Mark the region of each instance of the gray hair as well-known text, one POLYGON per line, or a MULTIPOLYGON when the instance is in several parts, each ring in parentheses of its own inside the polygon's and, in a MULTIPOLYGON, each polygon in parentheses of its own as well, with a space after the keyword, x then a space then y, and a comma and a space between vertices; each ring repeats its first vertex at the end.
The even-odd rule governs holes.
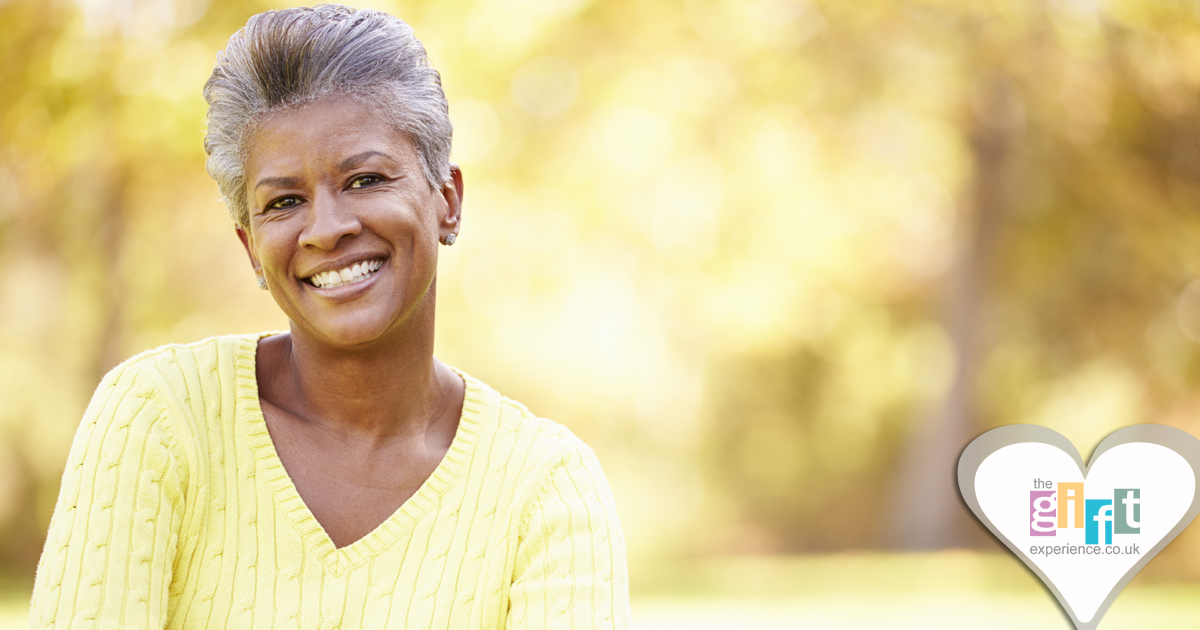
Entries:
POLYGON ((333 96, 347 96, 366 102, 414 142, 430 187, 438 188, 450 179, 449 160, 452 130, 439 72, 430 66, 424 46, 416 39, 411 28, 400 19, 380 11, 329 4, 264 12, 254 16, 230 38, 203 90, 208 105, 206 142, 207 170, 216 182, 230 214, 239 226, 248 226, 249 211, 246 190, 246 142, 256 125, 268 115, 333 96))

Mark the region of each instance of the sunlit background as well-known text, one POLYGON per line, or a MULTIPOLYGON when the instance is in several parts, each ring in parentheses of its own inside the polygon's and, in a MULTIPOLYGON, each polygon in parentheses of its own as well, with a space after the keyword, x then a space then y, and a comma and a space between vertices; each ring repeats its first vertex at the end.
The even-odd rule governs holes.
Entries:
MULTIPOLYGON (((629 543, 636 628, 1068 628, 1049 594, 966 515, 951 479, 958 452, 976 435, 998 425, 1027 421, 1058 429, 1088 454, 1103 436, 1125 424, 1157 422, 1200 433, 1200 4, 1181 0, 445 0, 368 2, 411 23, 442 73, 455 127, 454 157, 466 173, 465 222, 458 245, 441 249, 437 355, 580 434, 597 451, 612 484, 629 543)), ((254 13, 281 5, 251 0, 0 0, 0 473, 0 622, 22 627, 29 588, 73 432, 95 384, 118 361, 164 343, 286 327, 286 320, 256 282, 203 164, 203 84, 224 41, 254 13)), ((1200 534, 1194 525, 1148 566, 1107 615, 1102 628, 1193 628, 1200 617, 1200 534)))

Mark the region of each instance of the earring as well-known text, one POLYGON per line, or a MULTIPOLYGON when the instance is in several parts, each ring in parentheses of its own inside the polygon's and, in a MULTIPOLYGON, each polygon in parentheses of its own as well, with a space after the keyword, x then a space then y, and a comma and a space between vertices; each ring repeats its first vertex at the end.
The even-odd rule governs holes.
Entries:
POLYGON ((257 280, 258 286, 261 290, 268 290, 267 284, 265 278, 261 276, 257 276, 257 280))
POLYGON ((447 246, 451 246, 455 243, 456 239, 456 235, 453 233, 448 233, 442 242, 447 246))

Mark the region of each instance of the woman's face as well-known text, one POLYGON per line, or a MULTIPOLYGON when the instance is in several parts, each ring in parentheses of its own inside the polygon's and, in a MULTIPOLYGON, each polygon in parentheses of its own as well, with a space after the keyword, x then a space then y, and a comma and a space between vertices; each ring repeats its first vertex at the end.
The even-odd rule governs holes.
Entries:
POLYGON ((417 320, 422 312, 432 317, 433 287, 440 238, 458 231, 461 206, 462 179, 457 167, 452 167, 453 181, 436 191, 429 186, 413 143, 365 105, 350 98, 330 98, 274 115, 259 125, 247 142, 247 196, 250 207, 248 228, 238 233, 258 274, 264 277, 272 296, 292 322, 293 331, 339 347, 362 347, 417 320))

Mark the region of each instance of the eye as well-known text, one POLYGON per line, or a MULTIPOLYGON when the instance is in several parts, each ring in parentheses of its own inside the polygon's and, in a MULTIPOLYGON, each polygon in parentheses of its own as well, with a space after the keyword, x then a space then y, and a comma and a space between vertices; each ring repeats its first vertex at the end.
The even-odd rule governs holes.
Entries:
POLYGON ((365 174, 353 178, 346 187, 349 189, 356 189, 368 187, 384 180, 382 177, 374 174, 365 174))
POLYGON ((285 196, 269 202, 266 207, 267 210, 276 209, 288 209, 300 204, 303 201, 299 198, 294 196, 285 196))

